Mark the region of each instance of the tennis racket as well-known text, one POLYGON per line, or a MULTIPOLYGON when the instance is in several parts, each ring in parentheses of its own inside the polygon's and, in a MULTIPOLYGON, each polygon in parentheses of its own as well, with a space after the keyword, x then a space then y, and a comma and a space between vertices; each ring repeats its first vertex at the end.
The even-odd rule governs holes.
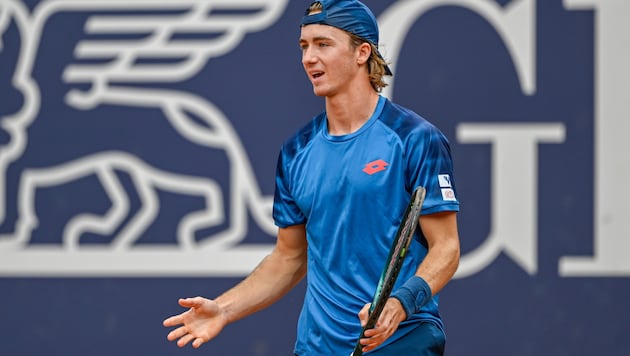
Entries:
MULTIPOLYGON (((416 229, 422 206, 426 193, 424 188, 419 186, 414 191, 398 229, 387 260, 378 283, 370 309, 370 313, 366 324, 363 328, 359 338, 363 338, 365 331, 374 327, 391 293, 399 273, 416 229)), ((359 339, 351 356, 359 356, 363 355, 362 346, 359 339)))

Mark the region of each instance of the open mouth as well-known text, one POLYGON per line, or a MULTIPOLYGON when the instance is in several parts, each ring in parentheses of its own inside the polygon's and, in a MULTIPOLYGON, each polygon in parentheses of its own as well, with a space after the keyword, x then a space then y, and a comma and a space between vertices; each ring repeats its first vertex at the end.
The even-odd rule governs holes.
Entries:
POLYGON ((311 74, 313 79, 316 79, 322 76, 323 76, 324 72, 314 72, 311 74))

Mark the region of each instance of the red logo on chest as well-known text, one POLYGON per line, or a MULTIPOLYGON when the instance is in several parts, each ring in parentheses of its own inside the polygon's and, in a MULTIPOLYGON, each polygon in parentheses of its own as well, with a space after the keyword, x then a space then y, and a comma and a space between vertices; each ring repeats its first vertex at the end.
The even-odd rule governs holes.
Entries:
POLYGON ((389 163, 386 162, 380 159, 367 163, 366 166, 361 170, 364 172, 368 174, 368 175, 372 175, 378 172, 385 170, 389 163))

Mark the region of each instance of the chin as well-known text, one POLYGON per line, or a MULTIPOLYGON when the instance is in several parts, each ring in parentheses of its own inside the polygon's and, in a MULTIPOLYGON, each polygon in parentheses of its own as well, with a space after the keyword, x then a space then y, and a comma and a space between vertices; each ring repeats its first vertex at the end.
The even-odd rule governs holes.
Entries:
POLYGON ((313 91, 316 96, 323 97, 330 96, 331 92, 329 89, 314 87, 313 86, 313 91))

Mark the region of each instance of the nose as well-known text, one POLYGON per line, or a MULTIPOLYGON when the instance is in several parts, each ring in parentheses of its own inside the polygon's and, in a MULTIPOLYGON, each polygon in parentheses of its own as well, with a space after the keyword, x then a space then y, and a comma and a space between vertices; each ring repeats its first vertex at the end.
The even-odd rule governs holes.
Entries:
POLYGON ((308 47, 302 50, 302 61, 303 65, 311 64, 316 62, 317 61, 317 57, 314 52, 310 47, 308 47))

